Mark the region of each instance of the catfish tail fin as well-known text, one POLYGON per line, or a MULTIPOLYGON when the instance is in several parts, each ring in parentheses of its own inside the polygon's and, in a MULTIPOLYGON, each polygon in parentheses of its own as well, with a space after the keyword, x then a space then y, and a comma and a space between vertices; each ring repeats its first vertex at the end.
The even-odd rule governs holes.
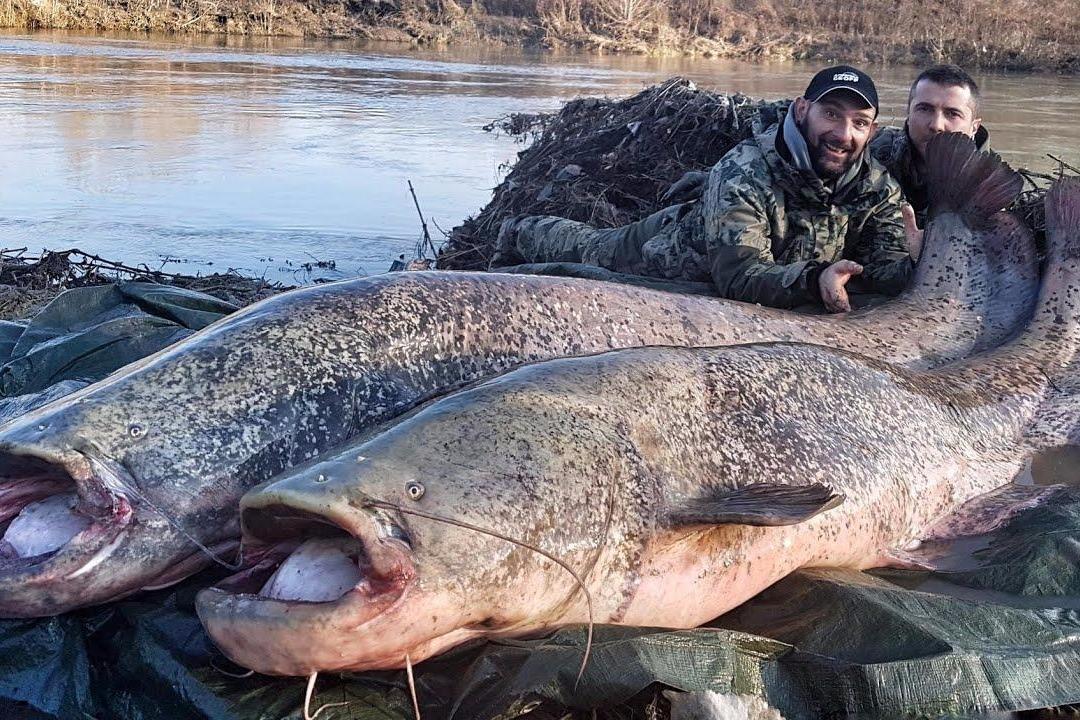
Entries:
POLYGON ((1044 199, 1047 235, 1047 254, 1043 274, 1038 309, 1029 329, 1035 328, 1047 337, 1056 339, 1068 361, 1073 358, 1080 343, 1080 178, 1061 178, 1052 184, 1044 199), (1073 348, 1071 354, 1065 351, 1069 347, 1073 348))
POLYGON ((928 145, 926 177, 928 193, 931 200, 930 217, 947 212, 957 212, 970 227, 985 227, 991 218, 1015 199, 1022 188, 1022 177, 997 157, 986 153, 979 152, 971 139, 959 132, 936 135, 928 145))
POLYGON ((1080 259, 1080 177, 1060 178, 1053 183, 1044 200, 1049 262, 1057 262, 1080 259))

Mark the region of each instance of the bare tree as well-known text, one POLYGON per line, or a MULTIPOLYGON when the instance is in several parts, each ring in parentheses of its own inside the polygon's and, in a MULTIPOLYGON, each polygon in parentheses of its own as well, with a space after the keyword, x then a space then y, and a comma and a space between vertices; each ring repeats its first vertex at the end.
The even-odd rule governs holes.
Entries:
POLYGON ((611 33, 618 37, 639 36, 653 29, 663 15, 666 8, 662 0, 588 0, 588 14, 597 29, 611 33))

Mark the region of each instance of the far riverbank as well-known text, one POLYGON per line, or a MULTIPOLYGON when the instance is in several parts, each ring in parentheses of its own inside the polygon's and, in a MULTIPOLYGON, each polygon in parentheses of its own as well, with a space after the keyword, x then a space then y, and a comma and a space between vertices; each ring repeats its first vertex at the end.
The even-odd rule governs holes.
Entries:
POLYGON ((433 45, 493 44, 506 46, 584 49, 601 52, 717 57, 917 64, 953 62, 975 69, 1075 73, 1080 71, 1080 19, 1072 0, 976 0, 966 3, 932 3, 921 0, 870 0, 855 4, 807 0, 483 0, 163 0, 0 0, 0 28, 187 33, 369 39, 433 45))

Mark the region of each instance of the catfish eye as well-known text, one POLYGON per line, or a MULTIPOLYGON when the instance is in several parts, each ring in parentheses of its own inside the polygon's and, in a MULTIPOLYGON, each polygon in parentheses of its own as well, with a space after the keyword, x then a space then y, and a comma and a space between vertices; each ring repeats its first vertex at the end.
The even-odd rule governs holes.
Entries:
POLYGON ((141 438, 146 435, 146 429, 143 425, 136 423, 132 423, 128 428, 129 435, 133 438, 137 439, 141 438))
POLYGON ((405 490, 410 499, 416 501, 423 497, 425 493, 425 487, 420 483, 416 481, 411 481, 406 484, 405 490))

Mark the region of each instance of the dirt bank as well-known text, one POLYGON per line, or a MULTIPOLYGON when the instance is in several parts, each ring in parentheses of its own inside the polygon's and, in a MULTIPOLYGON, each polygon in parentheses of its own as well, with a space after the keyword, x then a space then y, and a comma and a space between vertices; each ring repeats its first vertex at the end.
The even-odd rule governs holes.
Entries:
POLYGON ((974 0, 964 3, 942 3, 929 0, 868 0, 858 3, 836 3, 825 0, 451 0, 0 0, 0 26, 12 28, 51 28, 171 32, 219 32, 236 34, 366 38, 419 43, 495 43, 552 47, 580 47, 599 51, 739 57, 801 58, 920 63, 952 61, 969 67, 1080 72, 1080 18, 1073 0, 974 0))

